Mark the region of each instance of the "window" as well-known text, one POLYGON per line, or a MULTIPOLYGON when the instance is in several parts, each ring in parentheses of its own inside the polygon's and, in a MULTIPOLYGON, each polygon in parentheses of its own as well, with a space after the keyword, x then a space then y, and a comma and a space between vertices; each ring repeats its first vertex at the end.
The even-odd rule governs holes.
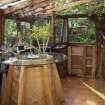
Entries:
MULTIPOLYGON (((17 34, 18 36, 17 31, 17 26, 15 21, 10 19, 6 19, 5 26, 5 32, 4 43, 7 48, 13 47, 12 46, 12 45, 18 43, 17 34)), ((21 22, 20 25, 20 29, 22 36, 22 38, 23 42, 26 47, 29 46, 29 40, 30 42, 29 37, 30 33, 29 28, 30 30, 30 24, 25 22, 21 22)))
POLYGON ((68 32, 69 36, 69 42, 70 42, 73 43, 71 42, 76 43, 94 43, 95 41, 95 26, 94 22, 87 18, 70 18, 69 21, 69 34, 68 32))

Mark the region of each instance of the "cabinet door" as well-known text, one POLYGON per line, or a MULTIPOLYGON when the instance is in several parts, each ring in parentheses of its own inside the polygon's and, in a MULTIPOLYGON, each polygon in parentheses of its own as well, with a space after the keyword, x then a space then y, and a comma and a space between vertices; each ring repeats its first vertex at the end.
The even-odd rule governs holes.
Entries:
POLYGON ((69 73, 74 74, 78 76, 90 77, 94 78, 95 76, 95 66, 96 58, 95 54, 96 56, 95 51, 95 45, 89 45, 83 46, 85 45, 79 45, 81 46, 75 45, 77 46, 69 46, 68 51, 68 67, 69 73))
POLYGON ((79 75, 79 76, 83 75, 83 70, 84 58, 83 60, 84 52, 84 47, 80 46, 70 46, 68 49, 68 56, 69 54, 68 61, 68 65, 69 71, 73 74, 79 75))

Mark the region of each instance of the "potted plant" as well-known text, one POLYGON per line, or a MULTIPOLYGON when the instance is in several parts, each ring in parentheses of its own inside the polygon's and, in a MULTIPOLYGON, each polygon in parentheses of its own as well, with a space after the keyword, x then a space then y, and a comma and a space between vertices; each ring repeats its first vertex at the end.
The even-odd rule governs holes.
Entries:
POLYGON ((38 48, 40 52, 40 53, 45 54, 48 44, 50 35, 50 23, 46 23, 40 26, 34 25, 33 24, 32 31, 31 37, 35 40, 36 40, 38 47, 38 48))

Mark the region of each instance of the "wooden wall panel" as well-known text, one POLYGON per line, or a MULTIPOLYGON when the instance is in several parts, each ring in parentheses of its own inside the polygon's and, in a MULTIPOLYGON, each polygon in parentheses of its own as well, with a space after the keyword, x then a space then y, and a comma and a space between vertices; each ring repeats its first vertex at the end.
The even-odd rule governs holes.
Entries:
POLYGON ((95 45, 87 44, 73 44, 75 45, 70 45, 68 48, 68 69, 69 73, 84 77, 90 77, 94 78, 95 77, 96 61, 96 47, 95 45))

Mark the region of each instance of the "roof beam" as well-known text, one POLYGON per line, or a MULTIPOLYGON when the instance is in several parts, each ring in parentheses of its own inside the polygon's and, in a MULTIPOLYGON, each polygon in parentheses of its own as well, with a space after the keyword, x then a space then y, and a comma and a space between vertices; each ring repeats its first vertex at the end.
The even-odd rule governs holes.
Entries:
POLYGON ((48 1, 44 0, 42 1, 41 1, 35 4, 36 5, 30 8, 30 7, 25 8, 15 12, 16 13, 26 13, 34 11, 40 8, 46 7, 50 5, 50 2, 47 0, 48 1))
POLYGON ((0 3, 3 4, 12 3, 10 2, 18 1, 16 0, 0 0, 0 3))
POLYGON ((15 6, 5 9, 5 14, 7 14, 15 12, 26 8, 29 7, 31 8, 38 5, 42 2, 48 2, 50 0, 27 0, 24 2, 20 3, 15 6))
POLYGON ((5 12, 3 13, 7 14, 11 13, 19 9, 21 9, 27 7, 31 4, 31 0, 26 0, 26 1, 18 4, 12 7, 9 7, 3 11, 5 12))

